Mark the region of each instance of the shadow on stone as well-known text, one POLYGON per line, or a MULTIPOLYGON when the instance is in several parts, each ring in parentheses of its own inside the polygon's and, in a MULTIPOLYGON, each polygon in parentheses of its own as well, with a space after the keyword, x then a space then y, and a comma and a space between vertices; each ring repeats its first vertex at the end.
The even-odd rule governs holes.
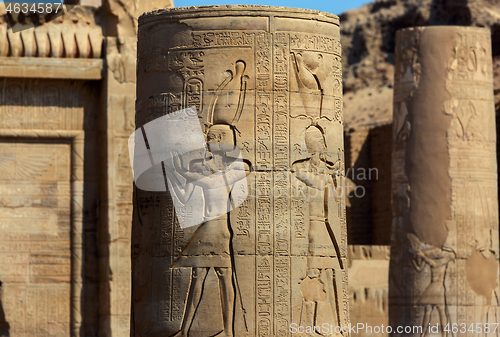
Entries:
POLYGON ((6 320, 5 313, 3 307, 2 301, 4 296, 3 295, 4 290, 2 287, 2 283, 0 280, 0 337, 6 337, 10 336, 10 325, 6 320))

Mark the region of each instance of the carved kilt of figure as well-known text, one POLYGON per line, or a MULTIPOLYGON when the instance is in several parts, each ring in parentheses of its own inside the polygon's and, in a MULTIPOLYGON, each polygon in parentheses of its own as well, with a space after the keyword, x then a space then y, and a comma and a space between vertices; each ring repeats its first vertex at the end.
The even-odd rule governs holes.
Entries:
POLYGON ((227 217, 227 213, 215 219, 209 220, 200 225, 187 245, 173 264, 171 268, 209 267, 231 268, 230 247, 230 232, 228 228, 227 217))

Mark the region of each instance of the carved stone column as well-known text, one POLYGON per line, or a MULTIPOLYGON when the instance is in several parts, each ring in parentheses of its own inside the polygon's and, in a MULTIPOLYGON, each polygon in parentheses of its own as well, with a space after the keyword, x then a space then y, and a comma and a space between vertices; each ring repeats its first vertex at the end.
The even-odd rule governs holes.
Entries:
POLYGON ((158 180, 150 189, 136 175, 132 253, 133 287, 133 327, 136 335, 189 336, 290 336, 293 328, 321 325, 335 335, 335 326, 345 326, 349 323, 347 283, 345 204, 340 189, 344 167, 341 56, 338 18, 331 14, 308 10, 259 6, 208 6, 162 10, 145 14, 139 21, 135 151, 147 153, 144 162, 136 161, 137 165, 155 166, 158 180), (178 143, 180 153, 197 136, 203 143, 197 154, 174 154, 163 161, 156 160, 163 148, 171 145, 176 137, 185 140, 178 143), (180 127, 169 132, 157 126, 177 116, 193 121, 201 137, 180 127), (222 171, 216 167, 219 162, 227 165, 222 171), (205 136, 210 145, 204 149, 205 136), (238 157, 241 170, 235 168, 238 157), (214 209, 222 212, 212 216, 214 209))
MULTIPOLYGON (((396 40, 396 59, 395 74, 392 185, 393 217, 393 231, 390 268, 390 325, 423 326, 424 330, 431 325, 433 330, 425 330, 424 335, 438 336, 435 326, 448 327, 454 336, 483 336, 485 324, 499 323, 498 290, 498 213, 495 115, 493 99, 491 44, 489 29, 453 27, 408 28, 398 32, 396 40)), ((419 335, 407 331, 404 336, 419 335)), ((492 332, 496 325, 489 325, 492 332)))

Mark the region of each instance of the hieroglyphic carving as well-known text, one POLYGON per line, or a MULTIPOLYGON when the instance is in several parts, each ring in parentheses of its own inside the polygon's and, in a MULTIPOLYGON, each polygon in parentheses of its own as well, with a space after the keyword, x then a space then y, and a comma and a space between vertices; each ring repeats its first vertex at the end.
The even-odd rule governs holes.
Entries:
POLYGON ((249 33, 237 31, 225 31, 221 32, 215 31, 213 32, 192 32, 193 42, 193 47, 198 48, 228 47, 250 47, 250 48, 254 46, 254 33, 249 33))
MULTIPOLYGON (((182 104, 180 108, 184 108, 195 107, 197 112, 201 117, 203 102, 204 80, 204 65, 203 63, 204 51, 168 51, 168 69, 175 71, 181 75, 184 81, 184 88, 182 92, 182 104)), ((175 111, 176 106, 174 104, 169 105, 169 109, 175 111)))
POLYGON ((272 193, 273 179, 271 171, 273 162, 272 149, 273 151, 272 134, 274 105, 270 93, 273 87, 272 74, 272 35, 263 32, 256 35, 256 104, 255 108, 256 118, 256 131, 255 135, 256 141, 256 186, 256 250, 257 285, 256 290, 256 323, 257 333, 262 336, 272 336, 275 328, 273 323, 274 309, 274 301, 273 297, 274 291, 274 266, 273 261, 270 257, 274 251, 274 244, 272 222, 274 211, 272 204, 273 197, 272 193))
POLYGON ((33 129, 74 130, 81 130, 83 127, 83 117, 84 109, 81 105, 81 101, 78 93, 82 88, 82 83, 76 82, 69 83, 62 80, 47 80, 43 82, 35 82, 23 79, 10 80, 4 79, 0 86, 0 90, 3 94, 0 97, 0 127, 6 129, 14 129, 18 128, 33 129), (33 109, 32 105, 36 105, 33 109))
POLYGON ((275 317, 275 335, 282 336, 287 334, 291 322, 290 303, 291 262, 289 257, 291 252, 290 245, 291 232, 290 225, 290 199, 287 194, 290 189, 290 177, 287 171, 290 166, 289 151, 290 136, 289 117, 289 62, 289 35, 285 33, 277 33, 273 37, 274 112, 273 125, 273 158, 274 184, 273 188, 274 216, 274 237, 275 247, 274 254, 282 257, 275 258, 274 273, 275 292, 274 303, 275 317))
POLYGON ((393 233, 390 290, 391 324, 423 325, 423 336, 429 335, 428 325, 465 324, 483 324, 497 322, 499 309, 498 296, 498 220, 496 151, 491 67, 489 33, 480 29, 455 27, 441 28, 409 28, 398 33, 395 84, 395 112, 393 164, 393 233), (432 127, 432 132, 426 133, 429 145, 418 142, 422 128, 432 127), (425 169, 423 161, 434 156, 432 173, 425 169), (437 46, 442 50, 438 57, 429 51, 437 46), (434 105, 441 113, 431 115, 434 105), (472 275, 480 275, 482 280, 478 283, 472 275), (420 128, 409 128, 412 123, 420 128))
MULTIPOLYGON (((139 81, 146 81, 160 75, 166 79, 163 94, 152 92, 150 87, 138 85, 137 127, 171 111, 173 96, 179 97, 183 108, 195 105, 209 143, 220 137, 211 133, 225 126, 230 126, 245 163, 252 170, 246 179, 250 196, 226 216, 220 216, 219 229, 206 230, 213 221, 204 222, 199 227, 179 229, 185 236, 183 242, 170 244, 180 249, 169 254, 175 259, 171 273, 179 273, 179 285, 175 287, 171 279, 160 281, 169 275, 162 266, 159 273, 153 272, 153 284, 148 290, 152 310, 157 310, 154 297, 160 293, 159 314, 149 314, 144 299, 136 302, 134 318, 137 331, 156 330, 167 335, 191 334, 229 336, 290 336, 290 323, 300 323, 305 306, 301 306, 304 297, 300 289, 306 287, 308 274, 327 290, 327 295, 317 307, 318 319, 306 323, 323 323, 348 324, 348 309, 347 272, 333 265, 346 265, 346 237, 344 203, 319 186, 317 203, 309 197, 315 190, 290 172, 292 163, 306 161, 317 154, 331 166, 342 169, 342 91, 340 45, 338 38, 309 33, 289 32, 275 28, 272 19, 269 31, 261 30, 247 24, 238 26, 242 14, 253 16, 258 12, 239 12, 239 7, 223 6, 235 16, 218 14, 212 10, 209 17, 195 22, 189 11, 204 13, 205 9, 191 8, 186 15, 178 10, 161 11, 143 16, 139 32, 139 81), (296 68, 291 59, 293 53, 325 59, 320 68, 313 70, 318 79, 320 95, 311 96, 318 109, 309 109, 314 118, 307 117, 296 83, 296 68), (325 249, 335 251, 324 254, 308 250, 311 229, 310 212, 317 207, 323 211, 315 221, 327 232, 331 228, 335 242, 325 249), (188 253, 203 246, 203 242, 211 242, 213 264, 205 266, 188 259, 188 253), (309 153, 304 136, 311 123, 321 134, 323 148, 317 153, 309 153), (227 326, 227 304, 233 295, 223 294, 227 278, 232 278, 234 286, 234 323, 232 328, 227 326), (227 226, 230 230, 228 255, 232 258, 233 276, 225 275, 227 266, 220 264, 227 256, 217 248, 226 244, 228 235, 220 234, 227 226), (175 25, 158 23, 156 16, 171 16, 173 22, 183 17, 182 22, 190 28, 180 34, 175 25), (308 268, 307 261, 315 258, 332 262, 330 267, 308 268), (171 320, 161 318, 164 310, 171 310, 171 320), (165 307, 165 297, 173 300, 170 308, 165 307), (142 106, 151 98, 150 108, 147 112, 142 106), (320 270, 316 279, 310 270, 320 270), (167 71, 162 67, 167 56, 167 71), (159 44, 169 38, 169 44, 159 44), (172 314, 176 305, 178 314, 172 314), (204 290, 200 296, 196 289, 204 290)), ((200 211, 194 208, 175 204, 177 220, 182 223, 200 211)), ((165 172, 169 182, 202 169, 191 162, 177 178, 165 172)), ((341 175, 329 172, 328 190, 340 186, 341 175)), ((143 284, 147 277, 137 258, 133 268, 143 274, 134 276, 143 284)), ((212 205, 204 187, 193 192, 202 195, 202 204, 212 205)), ((203 163, 207 166, 220 155, 206 151, 203 163)), ((307 31, 313 31, 314 22, 300 19, 308 24, 313 24, 307 31)), ((145 233, 145 229, 134 225, 137 231, 145 233)), ((330 16, 325 22, 332 23, 330 16)))
POLYGON ((147 50, 146 55, 144 55, 144 56, 146 60, 146 65, 145 70, 146 72, 155 71, 161 71, 165 72, 169 69, 168 68, 167 56, 163 53, 161 48, 159 48, 153 49, 151 48, 147 50))
POLYGON ((452 179, 452 195, 455 196, 451 211, 456 221, 450 221, 448 227, 451 233, 457 233, 456 250, 456 257, 462 261, 456 264, 455 273, 459 275, 458 299, 464 308, 459 309, 459 315, 463 316, 465 322, 497 322, 499 310, 498 294, 497 275, 485 275, 480 285, 471 280, 472 274, 478 274, 481 269, 498 269, 498 210, 497 199, 496 150, 496 137, 493 125, 494 114, 493 93, 491 89, 492 75, 491 46, 487 32, 456 30, 454 41, 454 54, 449 58, 446 84, 446 88, 451 97, 445 103, 445 113, 452 117, 448 133, 450 164, 449 172, 452 179), (480 300, 483 307, 480 314, 474 307, 478 306, 480 300))
POLYGON ((292 33, 290 39, 291 49, 314 51, 322 53, 330 53, 341 57, 341 45, 338 39, 327 36, 318 35, 301 33, 292 33))
POLYGON ((148 121, 151 121, 167 114, 181 109, 183 97, 182 93, 176 95, 169 93, 165 94, 156 94, 149 97, 147 113, 146 117, 148 121))

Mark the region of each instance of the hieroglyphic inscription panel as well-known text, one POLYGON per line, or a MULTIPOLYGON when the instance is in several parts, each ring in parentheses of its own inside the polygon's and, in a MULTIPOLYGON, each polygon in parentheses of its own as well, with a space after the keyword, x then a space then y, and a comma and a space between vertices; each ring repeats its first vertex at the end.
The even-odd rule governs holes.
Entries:
POLYGON ((82 82, 78 81, 69 83, 63 80, 45 80, 42 82, 31 81, 26 79, 3 79, 0 83, 0 127, 4 129, 40 129, 63 130, 81 130, 83 127, 83 115, 84 109, 81 105, 79 94, 81 94, 82 82))
MULTIPOLYGON (((187 335, 205 337, 219 334, 241 336, 291 336, 290 324, 339 326, 349 325, 348 305, 345 204, 342 198, 343 152, 342 86, 340 44, 338 37, 314 33, 316 14, 294 9, 287 12, 305 32, 264 30, 256 29, 258 23, 250 24, 256 12, 246 12, 243 6, 225 7, 218 18, 182 19, 183 25, 160 23, 154 15, 144 17, 139 31, 138 84, 136 122, 137 127, 185 108, 194 107, 207 143, 232 144, 231 151, 221 151, 212 145, 202 150, 204 159, 197 161, 184 157, 163 161, 163 172, 168 192, 150 192, 137 189, 133 230, 134 326, 138 334, 159 333, 176 336, 187 335), (218 160, 229 161, 239 156, 243 163, 246 177, 233 181, 229 173, 225 182, 229 196, 227 213, 210 220, 210 210, 221 205, 212 204, 213 191, 199 180, 189 187, 191 174, 196 174, 199 163, 214 165, 218 160), (190 207, 185 195, 188 188, 191 198, 199 198, 200 207, 190 207), (181 223, 197 218, 205 219, 193 227, 181 228, 181 223), (174 175, 167 172, 173 166, 176 170, 174 175), (178 181, 185 182, 185 187, 177 187, 178 181)), ((335 16, 320 14, 320 20, 331 25, 332 32, 339 29, 335 16)), ((176 18, 185 14, 174 11, 159 12, 155 15, 176 18)), ((268 15, 266 6, 258 15, 268 15)))
POLYGON ((1 229, 0 242, 0 281, 2 281, 2 302, 6 320, 10 325, 10 336, 68 336, 70 327, 70 283, 71 279, 70 256, 70 144, 62 143, 34 143, 18 141, 2 140, 0 144, 0 225, 1 229))

